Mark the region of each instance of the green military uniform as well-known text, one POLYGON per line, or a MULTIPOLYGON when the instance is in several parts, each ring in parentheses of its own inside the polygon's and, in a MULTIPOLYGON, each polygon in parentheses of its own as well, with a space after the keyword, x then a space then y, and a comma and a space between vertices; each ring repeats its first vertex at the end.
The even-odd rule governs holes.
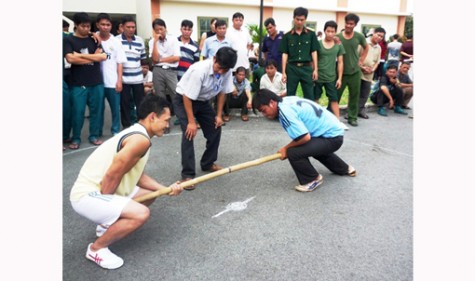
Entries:
POLYGON ((287 81, 287 96, 295 96, 299 81, 301 84, 304 97, 311 100, 315 100, 313 90, 313 82, 312 75, 313 71, 312 62, 312 52, 321 50, 320 44, 314 32, 306 28, 304 28, 300 35, 296 33, 294 29, 293 29, 285 34, 279 45, 279 52, 286 53, 288 57, 286 69, 287 81))
POLYGON ((349 89, 348 110, 347 108, 348 118, 348 122, 352 122, 356 121, 359 108, 359 101, 361 81, 361 70, 358 64, 360 56, 358 49, 359 44, 364 48, 367 46, 366 38, 360 32, 355 32, 352 38, 348 40, 344 38, 342 33, 337 34, 341 42, 345 49, 346 53, 343 57, 343 63, 344 67, 341 87, 338 91, 338 103, 347 85, 349 89))

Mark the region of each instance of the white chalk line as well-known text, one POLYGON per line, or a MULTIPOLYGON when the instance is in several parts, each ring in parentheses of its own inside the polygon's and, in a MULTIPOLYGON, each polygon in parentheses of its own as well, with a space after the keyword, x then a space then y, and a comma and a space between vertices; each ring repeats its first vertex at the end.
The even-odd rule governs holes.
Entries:
POLYGON ((247 208, 247 203, 254 199, 256 197, 254 196, 250 198, 249 198, 244 201, 240 202, 241 201, 233 202, 231 203, 226 206, 224 210, 213 216, 211 217, 214 218, 215 218, 227 212, 232 211, 241 211, 247 208))

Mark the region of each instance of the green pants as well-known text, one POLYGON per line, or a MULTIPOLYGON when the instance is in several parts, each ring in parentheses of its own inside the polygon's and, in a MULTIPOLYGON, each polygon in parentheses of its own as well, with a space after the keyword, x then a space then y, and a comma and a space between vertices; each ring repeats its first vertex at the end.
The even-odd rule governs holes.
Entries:
POLYGON ((304 98, 314 101, 315 100, 313 90, 314 81, 312 79, 313 68, 310 66, 303 66, 299 67, 289 63, 286 68, 287 82, 287 96, 295 96, 299 82, 301 83, 304 98))
POLYGON ((360 71, 356 72, 356 73, 348 75, 344 74, 342 78, 342 84, 338 92, 338 103, 340 102, 343 92, 348 85, 349 92, 348 105, 347 111, 348 115, 348 121, 353 121, 357 120, 357 117, 359 106, 360 89, 361 83, 361 75, 360 71))

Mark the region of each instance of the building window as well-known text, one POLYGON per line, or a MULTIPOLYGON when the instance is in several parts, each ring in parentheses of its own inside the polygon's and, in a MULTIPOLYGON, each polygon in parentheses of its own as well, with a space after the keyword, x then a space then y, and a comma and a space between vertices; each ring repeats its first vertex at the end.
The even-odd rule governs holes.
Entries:
POLYGON ((363 35, 366 37, 370 36, 374 31, 375 28, 380 27, 381 27, 381 25, 367 24, 362 24, 361 26, 363 35))
POLYGON ((306 21, 306 27, 314 31, 316 31, 317 23, 316 21, 306 21))
MULTIPOLYGON (((202 34, 206 32, 211 31, 210 24, 211 20, 216 17, 198 17, 198 21, 197 19, 198 25, 198 37, 199 35, 198 42, 201 38, 202 34)), ((226 21, 227 27, 229 27, 228 18, 219 18, 218 16, 218 19, 221 19, 226 21)))
MULTIPOLYGON (((316 21, 306 21, 305 23, 305 27, 315 32, 316 31, 317 23, 316 21)), ((293 20, 291 24, 292 28, 294 27, 294 24, 293 20)))

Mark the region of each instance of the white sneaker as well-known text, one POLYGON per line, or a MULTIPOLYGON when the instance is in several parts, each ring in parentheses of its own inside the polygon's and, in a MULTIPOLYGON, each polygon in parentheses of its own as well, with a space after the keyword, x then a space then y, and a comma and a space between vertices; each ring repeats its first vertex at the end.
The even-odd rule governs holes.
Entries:
POLYGON ((96 235, 97 237, 101 237, 108 229, 109 226, 100 224, 101 225, 97 225, 96 230, 96 235))
POLYGON ((124 262, 122 258, 119 257, 113 253, 107 248, 103 248, 95 252, 90 249, 92 243, 90 243, 87 249, 86 258, 94 262, 103 268, 108 269, 116 269, 122 266, 124 262))
POLYGON ((308 184, 295 186, 295 189, 302 192, 310 192, 314 190, 320 185, 323 183, 323 177, 322 175, 318 175, 320 176, 315 180, 309 183, 308 184))
POLYGON ((349 126, 348 128, 344 123, 340 121, 340 125, 345 129, 343 130, 349 130, 349 126))

